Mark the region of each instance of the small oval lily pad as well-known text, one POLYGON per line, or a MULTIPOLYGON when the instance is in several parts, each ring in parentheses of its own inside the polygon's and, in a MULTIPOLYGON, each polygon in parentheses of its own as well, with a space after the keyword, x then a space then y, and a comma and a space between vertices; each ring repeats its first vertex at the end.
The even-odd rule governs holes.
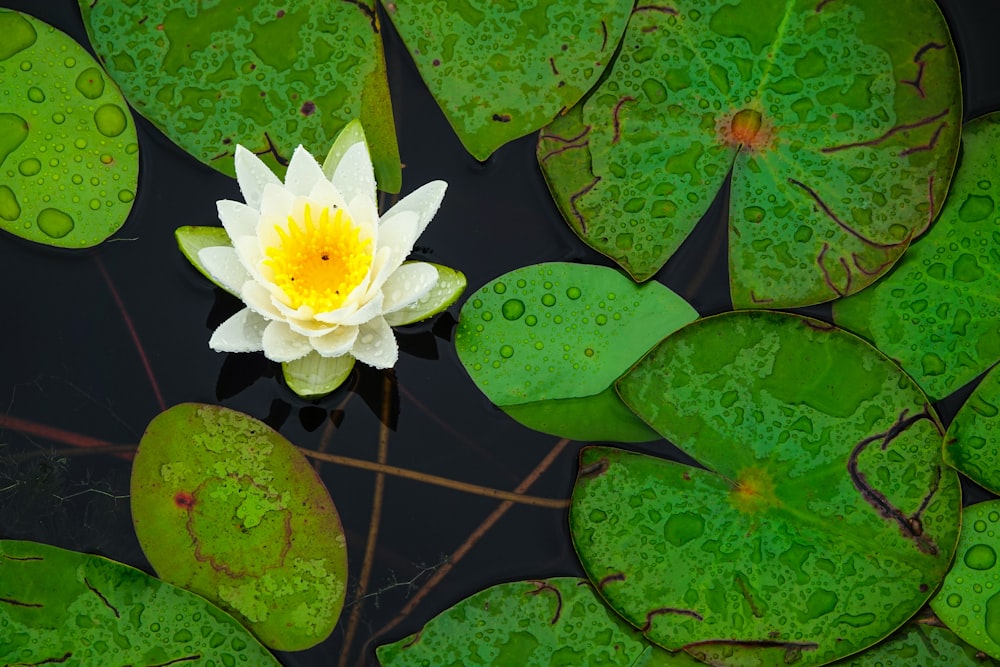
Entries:
POLYGON ((5 93, 0 99, 0 228, 28 240, 52 246, 76 248, 95 246, 119 229, 128 217, 136 192, 138 177, 138 146, 134 121, 121 93, 88 52, 67 35, 32 16, 0 8, 0 34, 4 35, 0 53, 0 75, 5 93))
POLYGON ((656 439, 656 435, 621 404, 612 387, 613 382, 659 340, 697 317, 696 311, 678 296, 658 282, 639 287, 616 270, 604 267, 556 262, 517 268, 480 288, 463 305, 454 342, 460 359, 477 386, 494 404, 528 427, 573 439, 633 441, 656 439))
POLYGON ((996 366, 988 373, 956 415, 949 428, 945 438, 944 461, 994 493, 1000 493, 1000 366, 996 366))
POLYGON ((243 621, 265 645, 281 650, 301 650, 319 643, 331 633, 343 605, 347 572, 346 546, 340 519, 327 491, 307 461, 290 443, 262 422, 232 410, 212 405, 180 404, 156 416, 146 429, 133 463, 131 489, 133 522, 143 551, 160 578, 208 598, 243 621))
POLYGON ((175 664, 230 665, 243 664, 278 667, 280 663, 235 619, 201 597, 154 578, 134 568, 105 558, 30 542, 3 540, 0 546, 0 662, 5 665, 171 665, 175 664))

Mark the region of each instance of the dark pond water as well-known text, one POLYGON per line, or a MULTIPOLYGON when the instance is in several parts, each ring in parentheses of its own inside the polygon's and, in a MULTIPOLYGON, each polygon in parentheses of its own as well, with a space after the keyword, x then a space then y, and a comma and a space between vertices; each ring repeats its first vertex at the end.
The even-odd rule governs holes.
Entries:
MULTIPOLYGON (((303 401, 283 387, 262 355, 217 355, 206 346, 211 330, 241 305, 198 275, 177 251, 172 232, 181 224, 215 224, 215 200, 239 197, 235 182, 195 162, 139 117, 142 177, 132 216, 112 241, 85 252, 63 252, 36 246, 7 235, 0 236, 0 284, 4 285, 0 370, 0 537, 34 540, 103 555, 149 570, 132 530, 128 500, 129 460, 79 448, 89 440, 123 445, 136 443, 150 419, 165 407, 189 400, 226 405, 262 419, 298 445, 371 461, 377 457, 383 374, 363 367, 348 386, 318 402, 303 401)), ((564 511, 523 506, 504 507, 494 500, 389 476, 385 488, 369 580, 363 597, 349 595, 343 619, 360 609, 356 634, 348 645, 344 619, 330 639, 312 650, 279 656, 286 666, 335 665, 346 651, 351 665, 375 665, 371 637, 381 643, 406 635, 455 602, 490 585, 509 580, 582 573, 572 551, 564 511), (430 588, 424 585, 447 563, 448 573, 430 588)), ((552 203, 535 161, 533 136, 511 143, 482 165, 467 155, 430 97, 390 25, 382 21, 407 192, 432 179, 445 179, 451 187, 441 210, 419 242, 417 256, 459 268, 468 276, 470 291, 507 270, 542 261, 571 260, 608 264, 577 241, 552 203)), ((571 490, 580 445, 524 429, 496 409, 471 384, 450 344, 457 307, 434 322, 412 327, 399 335, 402 354, 395 371, 388 459, 390 464, 489 487, 512 489, 538 469, 530 494, 565 499, 571 490)), ((1000 108, 1000 75, 996 49, 1000 4, 983 0, 941 0, 941 5, 955 35, 964 76, 966 119, 1000 108)), ((724 201, 717 201, 696 232, 657 277, 706 314, 727 310, 724 201)), ((320 471, 342 516, 349 542, 353 587, 361 571, 372 518, 376 476, 370 472, 327 464, 320 471)), ((0 0, 0 6, 27 11, 87 43, 76 0, 0 0)), ((636 448, 686 460, 666 442, 652 442, 636 448)), ((938 407, 949 421, 961 399, 953 397, 938 407)), ((972 488, 966 500, 983 499, 984 492, 972 488)))

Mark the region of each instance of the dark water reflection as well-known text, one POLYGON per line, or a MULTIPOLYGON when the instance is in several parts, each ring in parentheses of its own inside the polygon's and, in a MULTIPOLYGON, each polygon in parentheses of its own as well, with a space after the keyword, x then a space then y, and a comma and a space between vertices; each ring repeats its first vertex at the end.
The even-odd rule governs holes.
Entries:
MULTIPOLYGON (((362 368, 343 389, 318 402, 301 401, 279 383, 273 366, 259 355, 220 355, 207 348, 210 331, 241 305, 198 275, 176 249, 172 231, 181 224, 215 224, 215 200, 239 197, 235 182, 193 161, 140 118, 141 183, 133 214, 114 240, 90 251, 72 253, 42 248, 5 235, 0 238, 0 284, 4 284, 0 368, 0 413, 62 432, 28 432, 9 423, 0 435, 0 535, 99 553, 149 570, 131 528, 128 499, 129 461, 111 456, 62 451, 73 434, 116 444, 136 444, 147 422, 165 406, 187 401, 220 403, 265 420, 297 445, 368 460, 377 457, 384 373, 362 368), (141 343, 147 361, 137 352, 130 328, 141 343)), ((418 258, 455 266, 467 274, 471 291, 500 274, 534 262, 560 260, 609 263, 580 244, 552 203, 535 161, 533 136, 507 145, 484 165, 467 155, 424 88, 389 23, 383 22, 404 172, 404 193, 432 179, 446 179, 451 187, 440 212, 419 241, 418 258)), ((557 444, 559 439, 522 428, 489 404, 470 383, 450 343, 455 319, 449 315, 400 332, 401 358, 392 377, 389 460, 392 465, 501 489, 514 489, 557 444)), ((371 649, 354 663, 363 642, 395 619, 422 584, 498 509, 497 501, 403 479, 388 478, 368 594, 359 601, 348 600, 345 616, 359 603, 363 609, 350 664, 375 664, 371 649)), ((509 580, 582 573, 571 550, 564 511, 514 506, 492 525, 413 612, 380 641, 391 640, 414 631, 439 611, 486 586, 509 580)), ((1000 5, 980 0, 941 0, 955 36, 965 79, 966 119, 1000 108, 1000 77, 995 48, 1000 5)), ((727 310, 724 202, 721 198, 658 278, 706 314, 727 310)), ((373 503, 374 473, 326 464, 321 471, 347 528, 353 577, 360 573, 373 503)), ((0 0, 0 5, 31 13, 87 43, 75 0, 0 0)), ((571 490, 580 443, 569 443, 530 490, 535 495, 565 499, 571 490)), ((343 622, 329 641, 310 651, 280 657, 286 665, 334 665, 343 650, 343 622)), ((658 441, 637 448, 690 461, 669 445, 658 441)), ((955 413, 961 398, 951 398, 939 406, 946 421, 955 413)), ((986 497, 982 490, 971 489, 967 501, 986 497)))

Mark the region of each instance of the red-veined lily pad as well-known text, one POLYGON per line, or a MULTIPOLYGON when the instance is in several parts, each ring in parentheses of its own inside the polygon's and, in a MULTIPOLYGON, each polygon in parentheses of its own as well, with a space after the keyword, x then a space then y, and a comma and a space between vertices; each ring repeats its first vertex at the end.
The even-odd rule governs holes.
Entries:
POLYGON ((260 421, 223 407, 183 403, 160 414, 147 426, 133 464, 131 490, 133 521, 141 547, 159 577, 202 595, 241 619, 265 645, 281 650, 300 650, 319 643, 331 633, 343 604, 347 571, 346 547, 340 519, 326 489, 304 457, 288 441, 260 421))
POLYGON ((640 287, 616 270, 598 266, 553 262, 520 268, 491 281, 470 297, 462 307, 455 343, 459 358, 479 389, 495 404, 518 421, 537 430, 579 440, 645 441, 658 437, 620 402, 612 383, 660 339, 698 317, 694 309, 669 289, 655 282, 640 287))
POLYGON ((939 591, 931 602, 931 607, 939 618, 963 640, 993 657, 1000 659, 1000 568, 997 564, 997 554, 1000 549, 1000 499, 964 507, 961 535, 953 565, 939 591))
POLYGON ((655 643, 672 650, 683 649, 712 665, 823 664, 868 647, 894 631, 926 601, 945 574, 957 539, 961 495, 956 474, 940 462, 941 426, 919 388, 891 362, 861 339, 815 320, 785 314, 750 311, 716 316, 691 324, 664 340, 616 384, 624 402, 658 431, 707 468, 703 469, 610 448, 585 448, 570 511, 571 537, 588 575, 611 605, 655 643))
POLYGON ((940 399, 963 386, 1000 359, 1000 298, 996 289, 1000 279, 1000 220, 995 204, 1000 198, 1000 112, 968 122, 962 130, 962 155, 941 214, 927 235, 915 242, 888 276, 862 293, 834 304, 835 322, 866 337, 889 356, 897 360, 933 399, 940 399))
POLYGON ((888 269, 940 209, 958 150, 962 108, 957 59, 945 21, 933 0, 901 3, 883 0, 680 0, 669 4, 636 6, 617 58, 598 87, 573 110, 542 130, 537 158, 566 221, 586 243, 617 261, 637 280, 649 279, 672 255, 707 209, 732 169, 729 209, 731 294, 736 307, 789 306, 821 302, 858 291, 888 269))
POLYGON ((832 664, 839 667, 996 667, 998 663, 982 654, 970 645, 964 642, 947 628, 915 622, 909 624, 884 642, 853 657, 832 664))
POLYGON ((1000 366, 996 366, 986 376, 959 411, 952 422, 945 437, 944 460, 977 483, 996 493, 1000 492, 1000 366))
POLYGON ((0 8, 0 79, 3 83, 3 95, 0 99, 0 228, 34 242, 66 248, 90 247, 99 244, 123 225, 131 209, 138 181, 138 146, 134 121, 121 93, 88 52, 67 35, 26 14, 0 8))
POLYGON ((199 596, 156 579, 136 569, 102 557, 78 553, 39 543, 5 540, 0 543, 0 661, 5 665, 171 665, 175 664, 228 665, 244 664, 279 667, 278 661, 234 618, 199 596))
POLYGON ((178 145, 199 160, 229 175, 234 175, 233 154, 238 143, 258 154, 280 176, 296 145, 303 144, 315 155, 322 155, 349 120, 360 118, 372 140, 372 156, 380 188, 397 193, 402 182, 378 19, 374 0, 343 2, 311 2, 304 0, 221 0, 211 3, 188 0, 134 0, 130 2, 79 2, 92 44, 130 102, 178 145))
POLYGON ((378 648, 377 655, 383 667, 464 667, 468 665, 534 667, 560 665, 616 667, 693 667, 700 664, 685 654, 672 654, 650 645, 604 605, 586 580, 568 577, 533 581, 512 582, 491 587, 465 599, 433 619, 415 634, 378 648))
POLYGON ((405 43, 421 75, 467 150, 479 160, 486 160, 499 146, 535 131, 578 102, 596 82, 610 61, 623 33, 633 4, 632 0, 531 0, 518 2, 423 0, 383 0, 387 13, 405 43))

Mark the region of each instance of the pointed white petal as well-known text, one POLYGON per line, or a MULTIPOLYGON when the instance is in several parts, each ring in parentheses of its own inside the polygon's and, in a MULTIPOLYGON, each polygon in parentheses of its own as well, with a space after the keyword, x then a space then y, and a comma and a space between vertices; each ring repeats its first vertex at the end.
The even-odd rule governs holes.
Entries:
POLYGON ((310 343, 315 350, 321 355, 325 357, 335 357, 345 355, 350 351, 358 336, 359 330, 358 326, 339 326, 331 332, 325 335, 310 338, 310 343))
POLYGON ((306 355, 312 349, 308 338, 292 331, 286 322, 272 321, 267 326, 263 333, 262 343, 265 356, 272 361, 283 362, 292 361, 306 355))
POLYGON ((211 274, 212 278, 222 285, 226 290, 236 294, 240 293, 243 284, 252 278, 242 263, 235 249, 229 246, 214 246, 201 249, 198 253, 198 258, 204 268, 211 274))
POLYGON ((313 157, 303 146, 299 145, 295 150, 286 171, 285 184, 286 189, 296 196, 307 196, 318 181, 327 181, 321 167, 313 157))
POLYGON ((395 216, 381 224, 379 228, 379 252, 389 250, 381 264, 377 263, 373 266, 371 283, 366 294, 366 299, 372 298, 377 291, 381 289, 387 279, 403 262, 409 254, 417 238, 417 215, 412 212, 405 212, 395 216))
POLYGON ((235 152, 234 163, 238 182, 242 193, 248 205, 252 208, 259 209, 263 192, 266 185, 271 184, 280 185, 280 181, 260 159, 250 151, 238 144, 235 152))
POLYGON ((288 216, 292 213, 296 199, 294 195, 279 184, 268 184, 263 189, 260 206, 261 217, 258 227, 267 222, 273 225, 275 219, 286 223, 288 216))
POLYGON ((251 236, 239 236, 232 239, 233 243, 233 247, 239 258, 239 260, 255 280, 260 280, 260 274, 258 265, 261 261, 263 257, 259 245, 258 238, 251 236))
POLYGON ((373 166, 365 142, 358 142, 348 148, 334 171, 331 181, 335 188, 339 191, 346 201, 351 202, 356 196, 366 196, 375 204, 376 186, 373 166))
POLYGON ((365 133, 359 120, 355 119, 348 122, 342 129, 335 139, 323 163, 323 169, 326 176, 331 179, 338 165, 349 148, 359 143, 366 144, 365 133))
POLYGON ((398 358, 398 349, 395 337, 391 329, 382 317, 378 317, 359 327, 359 335, 351 350, 351 354, 359 361, 378 369, 391 368, 398 358))
POLYGON ((402 265, 388 277, 382 289, 384 297, 383 308, 383 314, 391 313, 414 303, 429 293, 437 281, 438 277, 438 270, 432 265, 421 261, 402 265))
POLYGON ((319 206, 327 206, 331 208, 339 208, 343 209, 347 208, 347 204, 343 197, 331 183, 324 178, 316 182, 308 194, 308 199, 314 202, 319 206))
POLYGON ((240 294, 241 298, 248 307, 256 313, 269 320, 281 320, 285 319, 282 313, 274 306, 270 291, 267 288, 255 281, 252 280, 245 283, 242 287, 240 294))
POLYGON ((217 204, 218 214, 223 226, 230 238, 255 234, 259 214, 257 210, 242 203, 229 200, 219 200, 217 204))
POLYGON ((292 331, 308 338, 314 338, 327 335, 335 331, 339 327, 336 325, 323 323, 314 319, 304 320, 288 319, 287 322, 292 331))
POLYGON ((262 339, 267 323, 265 319, 245 308, 235 314, 220 325, 214 332, 209 341, 209 345, 213 350, 221 352, 249 352, 258 351, 263 349, 262 339))
POLYGON ((402 199, 383 216, 383 223, 395 216, 407 212, 414 212, 417 216, 417 238, 422 233, 439 208, 447 187, 447 183, 443 181, 431 181, 402 199))

